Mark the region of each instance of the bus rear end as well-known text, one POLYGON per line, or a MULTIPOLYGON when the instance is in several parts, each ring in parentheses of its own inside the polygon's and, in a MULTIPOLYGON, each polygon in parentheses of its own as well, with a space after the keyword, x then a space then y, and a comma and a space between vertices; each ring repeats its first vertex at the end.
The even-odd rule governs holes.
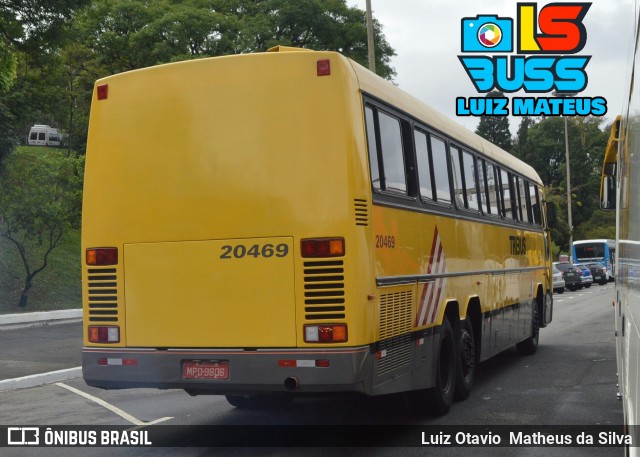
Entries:
POLYGON ((360 95, 349 61, 335 53, 278 52, 188 61, 125 73, 97 81, 91 111, 85 179, 82 238, 84 323, 83 376, 89 385, 106 388, 152 387, 184 389, 192 393, 252 394, 261 392, 367 390, 365 358, 369 357, 366 298, 376 285, 360 278, 373 278, 369 265, 356 265, 356 256, 369 256, 366 242, 369 185, 362 180, 367 167, 354 152, 364 148, 360 95))

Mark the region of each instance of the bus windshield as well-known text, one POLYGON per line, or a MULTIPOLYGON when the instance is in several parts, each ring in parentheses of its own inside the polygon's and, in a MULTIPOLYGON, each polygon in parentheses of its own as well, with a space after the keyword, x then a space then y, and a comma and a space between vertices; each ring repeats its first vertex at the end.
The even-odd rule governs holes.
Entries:
POLYGON ((575 245, 575 255, 577 259, 582 259, 586 258, 595 259, 597 258, 602 259, 605 257, 605 252, 604 243, 592 243, 588 244, 575 245))

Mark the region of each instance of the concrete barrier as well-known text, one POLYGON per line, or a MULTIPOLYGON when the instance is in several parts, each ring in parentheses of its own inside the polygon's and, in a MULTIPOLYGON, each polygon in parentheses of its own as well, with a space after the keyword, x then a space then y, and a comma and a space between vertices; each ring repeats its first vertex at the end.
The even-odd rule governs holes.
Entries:
POLYGON ((70 309, 63 310, 40 312, 17 313, 0 315, 0 330, 39 326, 76 321, 82 319, 82 309, 70 309))

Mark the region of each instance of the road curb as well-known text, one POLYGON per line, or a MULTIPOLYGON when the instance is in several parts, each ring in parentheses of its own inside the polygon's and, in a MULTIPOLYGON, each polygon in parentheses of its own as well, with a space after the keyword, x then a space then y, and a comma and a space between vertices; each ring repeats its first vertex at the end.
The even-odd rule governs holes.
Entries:
POLYGON ((67 310, 62 310, 43 312, 17 313, 0 315, 0 330, 39 326, 45 326, 50 324, 63 323, 82 319, 82 309, 71 309, 67 310))
POLYGON ((8 391, 27 388, 68 380, 82 376, 82 367, 74 367, 76 368, 65 369, 51 372, 4 380, 0 381, 0 392, 8 391))

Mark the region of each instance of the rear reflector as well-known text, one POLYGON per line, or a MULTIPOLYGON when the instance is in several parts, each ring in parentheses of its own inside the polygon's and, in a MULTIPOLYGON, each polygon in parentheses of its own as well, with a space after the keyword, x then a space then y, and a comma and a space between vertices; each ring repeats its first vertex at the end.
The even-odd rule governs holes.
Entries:
POLYGON ((99 358, 97 361, 98 365, 105 366, 135 366, 138 364, 138 360, 136 359, 109 358, 99 358))
POLYGON ((345 256, 345 242, 344 238, 322 238, 320 239, 303 239, 301 242, 301 249, 302 257, 309 258, 336 257, 345 256))
POLYGON ((109 343, 120 343, 119 331, 119 327, 115 326, 88 326, 88 336, 89 342, 94 343, 100 343, 104 344, 109 343))
POLYGON ((118 262, 118 252, 117 248, 90 248, 86 250, 86 264, 92 266, 116 265, 118 262))
POLYGON ((108 84, 105 84, 97 86, 97 96, 98 100, 103 100, 108 98, 108 84))
POLYGON ((317 61, 317 76, 326 76, 331 74, 330 64, 330 60, 328 59, 321 59, 317 61))
POLYGON ((288 368, 326 368, 330 367, 330 361, 326 359, 312 360, 283 359, 278 361, 278 366, 288 368))

